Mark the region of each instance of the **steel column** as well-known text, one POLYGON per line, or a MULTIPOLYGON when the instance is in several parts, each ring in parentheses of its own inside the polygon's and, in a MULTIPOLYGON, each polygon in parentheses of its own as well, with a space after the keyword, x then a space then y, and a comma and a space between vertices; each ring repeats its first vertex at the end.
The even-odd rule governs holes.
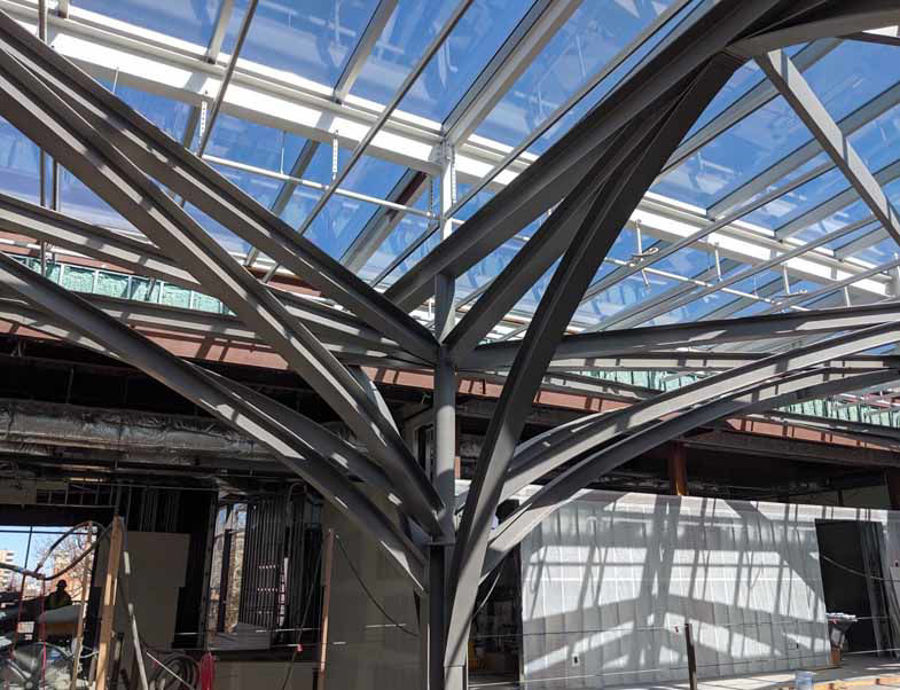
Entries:
MULTIPOLYGON (((614 170, 558 266, 530 325, 487 431, 458 532, 450 579, 454 588, 445 664, 458 668, 465 657, 465 647, 485 552, 507 469, 541 378, 583 293, 621 228, 663 164, 694 121, 739 65, 738 61, 723 55, 714 57, 676 87, 680 96, 669 108, 664 121, 648 135, 633 140, 623 132, 633 159, 614 170)), ((654 121, 656 113, 644 115, 644 121, 654 121)))

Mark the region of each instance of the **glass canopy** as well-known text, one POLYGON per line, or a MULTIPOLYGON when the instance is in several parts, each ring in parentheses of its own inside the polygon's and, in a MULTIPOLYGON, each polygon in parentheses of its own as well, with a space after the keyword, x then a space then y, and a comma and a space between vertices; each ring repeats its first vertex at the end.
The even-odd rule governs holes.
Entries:
MULTIPOLYGON (((222 174, 377 288, 384 290, 431 251, 602 100, 657 48, 697 18, 707 4, 682 0, 474 0, 424 64, 421 60, 457 7, 456 0, 316 0, 312 2, 193 0, 70 0, 66 18, 54 16, 50 41, 108 88, 176 140, 197 151, 222 174), (395 107, 365 150, 355 150, 388 105, 395 107), (488 185, 481 179, 513 150, 517 153, 488 185), (447 220, 440 215, 474 189, 480 190, 447 220), (454 148, 454 165, 440 165, 441 141, 454 148), (114 62, 125 44, 142 63, 114 62), (221 84, 231 65, 235 73, 223 91, 221 84)), ((802 117, 752 60, 736 71, 691 129, 612 246, 569 326, 576 333, 875 303, 897 298, 899 247, 846 176, 831 162, 802 117)), ((895 207, 900 200, 900 46, 836 37, 793 47, 786 52, 895 207)), ((39 149, 12 126, 0 120, 0 192, 39 202, 39 149)), ((541 217, 470 268, 456 280, 456 309, 464 315, 552 213, 541 217)), ((140 233, 66 171, 61 171, 59 210, 84 221, 130 233, 140 233)), ((487 340, 520 338, 549 282, 552 268, 531 287, 487 340)), ((187 202, 186 210, 231 252, 266 271, 273 263, 187 202)), ((34 30, 37 4, 34 0, 8 0, 13 16, 34 30)), ((774 351, 786 345, 776 340, 754 343, 754 350, 774 351)), ((425 324, 432 322, 428 303, 414 313, 425 324)))

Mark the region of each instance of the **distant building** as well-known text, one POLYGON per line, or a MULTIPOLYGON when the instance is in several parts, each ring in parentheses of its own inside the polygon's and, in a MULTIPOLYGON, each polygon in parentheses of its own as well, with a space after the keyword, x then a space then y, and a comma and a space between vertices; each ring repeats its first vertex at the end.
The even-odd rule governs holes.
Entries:
MULTIPOLYGON (((14 575, 12 571, 4 569, 0 569, 0 591, 10 589, 13 581, 14 575)), ((11 564, 15 564, 15 552, 7 549, 0 549, 0 563, 11 564)))

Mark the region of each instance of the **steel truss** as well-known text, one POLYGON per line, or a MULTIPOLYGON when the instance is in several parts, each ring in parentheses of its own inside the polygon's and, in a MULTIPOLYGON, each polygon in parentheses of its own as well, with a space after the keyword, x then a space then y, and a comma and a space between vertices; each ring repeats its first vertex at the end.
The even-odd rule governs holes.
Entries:
MULTIPOLYGON (((452 215, 464 200, 455 199, 452 146, 443 157, 441 216, 434 229, 444 240, 382 295, 301 236, 347 175, 347 168, 324 193, 298 234, 278 217, 316 147, 302 151, 271 210, 263 207, 8 17, 0 12, 0 113, 132 223, 144 238, 112 231, 0 195, 0 229, 218 297, 236 316, 210 316, 73 294, 0 253, 0 317, 120 359, 143 371, 267 447, 371 536, 427 604, 419 607, 428 635, 429 688, 458 690, 466 685, 466 645, 478 584, 535 525, 603 474, 664 441, 727 416, 756 414, 801 400, 896 383, 900 378, 897 358, 859 354, 900 340, 900 307, 891 303, 680 325, 564 335, 580 302, 612 284, 613 278, 592 282, 615 239, 657 176, 779 91, 812 129, 833 162, 793 182, 791 189, 835 166, 845 172, 887 234, 900 234, 895 211, 845 139, 856 120, 840 125, 828 119, 793 63, 777 51, 789 44, 812 41, 794 60, 810 65, 836 45, 832 38, 879 28, 897 2, 810 3, 791 0, 727 1, 714 4, 671 33, 583 119, 451 234, 452 215), (265 345, 284 359, 345 422, 368 452, 363 453, 316 423, 258 393, 170 354, 127 324, 165 324, 265 345), (581 379, 570 371, 620 367, 717 372, 667 394, 622 386, 621 397, 632 404, 615 412, 579 419, 521 445, 518 438, 541 385, 581 386, 615 393, 615 384, 581 379), (428 476, 408 447, 378 390, 355 365, 375 361, 435 371, 435 473, 428 476), (457 502, 453 478, 457 374, 475 371, 504 383, 469 491, 457 502), (342 309, 274 288, 256 276, 214 241, 159 185, 192 204, 288 270, 342 309), (554 211, 457 324, 453 296, 455 279, 550 208, 554 211), (749 57, 758 60, 776 87, 756 88, 685 142, 683 137, 735 70, 749 57), (553 264, 553 275, 521 342, 478 344, 553 264), (839 333, 785 354, 705 352, 708 345, 839 333), (546 482, 493 531, 497 505, 531 483, 546 482), (435 296, 434 333, 407 313, 435 296), (372 487, 373 499, 357 483, 372 487)), ((465 138, 576 2, 540 2, 451 116, 451 139, 465 138)), ((344 257, 353 270, 361 266, 428 180, 411 169, 344 257)), ((353 152, 358 161, 470 3, 463 1, 353 152)), ((335 91, 339 106, 397 3, 382 0, 335 91)), ((661 244, 656 261, 702 239, 776 196, 766 195, 681 239, 661 244)), ((218 114, 238 61, 234 52, 213 106, 218 114)), ((752 270, 759 271, 810 250, 785 250, 752 270)), ((896 443, 894 436, 846 426, 841 431, 896 443)), ((647 268, 652 261, 615 271, 615 281, 647 268)), ((206 52, 216 61, 224 18, 206 52)), ((847 285, 875 272, 862 271, 845 278, 847 285)), ((623 62, 638 46, 638 41, 615 59, 623 62)), ((667 19, 686 6, 676 2, 667 19)))

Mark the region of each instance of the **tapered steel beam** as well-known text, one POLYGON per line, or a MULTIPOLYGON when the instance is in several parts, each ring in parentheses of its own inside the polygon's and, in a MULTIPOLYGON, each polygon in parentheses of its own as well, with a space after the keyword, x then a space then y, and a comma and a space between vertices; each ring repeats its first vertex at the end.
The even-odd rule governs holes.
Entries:
POLYGON ((785 52, 778 50, 757 57, 756 62, 803 122, 812 133, 869 208, 875 217, 896 241, 900 242, 900 218, 869 169, 829 114, 802 75, 785 52))
POLYGON ((869 328, 752 362, 741 367, 714 375, 611 414, 583 419, 576 432, 564 425, 533 438, 519 448, 512 462, 502 495, 510 496, 523 487, 577 457, 610 440, 627 429, 658 420, 685 407, 704 404, 715 397, 733 393, 784 374, 819 365, 879 346, 896 342, 900 333, 900 323, 892 323, 869 328))
MULTIPOLYGON (((563 472, 529 498, 495 530, 483 568, 483 576, 489 574, 508 552, 554 511, 577 496, 578 491, 608 472, 664 442, 717 419, 736 414, 767 409, 870 385, 900 380, 900 371, 891 371, 847 376, 816 372, 795 375, 784 381, 753 387, 744 393, 696 407, 663 421, 651 420, 638 430, 622 439, 597 450, 591 450, 570 469, 563 472)), ((900 338, 900 332, 894 332, 894 339, 900 338)))
MULTIPOLYGON (((721 371, 741 366, 764 359, 768 353, 760 352, 730 351, 726 352, 708 351, 652 351, 640 354, 622 355, 613 355, 602 357, 562 359, 554 358, 551 371, 564 370, 621 371, 625 370, 676 371, 721 371)), ((828 367, 834 370, 844 369, 860 371, 890 368, 900 368, 900 356, 859 355, 829 362, 828 367)))
POLYGON ((4 37, 7 48, 52 86, 57 93, 64 94, 69 104, 96 126, 103 127, 107 138, 150 174, 242 238, 288 268, 296 275, 392 338, 416 356, 433 361, 437 346, 432 335, 421 325, 313 244, 297 236, 292 228, 164 133, 54 51, 44 46, 6 15, 0 12, 0 36, 4 37))
MULTIPOLYGON (((855 330, 889 322, 900 321, 900 305, 893 303, 881 304, 729 319, 711 320, 693 323, 658 326, 567 336, 562 339, 553 356, 551 363, 579 360, 588 365, 591 358, 685 347, 700 347, 724 343, 745 342, 783 337, 855 330)), ((460 363, 461 368, 474 371, 481 370, 506 369, 512 366, 517 353, 522 346, 522 342, 506 342, 480 346, 460 363)))
POLYGON ((849 3, 807 3, 812 9, 798 12, 786 21, 758 32, 733 44, 730 49, 734 54, 746 57, 755 57, 771 51, 827 37, 840 36, 897 24, 897 6, 895 0, 855 0, 849 3))
MULTIPOLYGON (((448 667, 456 666, 464 655, 465 638, 469 627, 492 522, 512 455, 541 379, 584 292, 625 222, 660 169, 696 118, 741 63, 723 54, 714 57, 674 86, 678 95, 668 106, 662 121, 657 123, 659 112, 647 113, 633 126, 635 131, 622 130, 624 148, 630 149, 631 157, 612 172, 558 266, 537 309, 488 428, 459 528, 450 577, 455 585, 445 661, 448 667), (642 124, 654 124, 649 135, 642 131, 642 124)), ((666 106, 658 102, 658 110, 666 106)))
POLYGON ((221 299, 295 369, 347 423, 397 481, 397 490, 426 530, 438 530, 434 512, 441 503, 401 438, 364 393, 352 376, 256 279, 244 270, 205 230, 138 170, 132 161, 112 144, 105 131, 98 131, 5 50, 0 50, 0 91, 8 96, 0 100, 0 112, 28 136, 43 142, 47 151, 55 151, 55 157, 107 202, 140 229, 165 252, 176 257, 204 287, 205 291, 221 299))
POLYGON ((386 295, 404 308, 411 309, 425 301, 431 294, 434 277, 441 272, 458 276, 560 200, 571 187, 571 180, 582 178, 599 157, 597 149, 611 136, 660 99, 671 93, 676 85, 706 60, 722 49, 752 22, 779 3, 767 0, 761 4, 754 3, 753 17, 747 3, 719 3, 696 20, 678 37, 625 79, 592 111, 506 187, 481 208, 448 239, 440 244, 387 290, 386 295))
POLYGON ((654 116, 647 118, 626 132, 608 147, 600 159, 497 276, 486 291, 454 328, 446 340, 453 359, 461 359, 476 346, 567 249, 584 221, 608 179, 627 158, 634 155, 636 142, 644 141, 649 132, 659 124, 666 114, 664 109, 654 116))
POLYGON ((210 375, 200 368, 172 355, 117 320, 104 314, 80 298, 0 253, 0 285, 42 310, 47 323, 34 323, 29 326, 109 354, 134 366, 186 398, 214 417, 250 436, 263 444, 321 493, 352 521, 373 537, 389 558, 408 578, 418 591, 424 591, 423 559, 419 550, 398 527, 338 470, 323 458, 319 450, 298 432, 294 413, 246 388, 210 375))

